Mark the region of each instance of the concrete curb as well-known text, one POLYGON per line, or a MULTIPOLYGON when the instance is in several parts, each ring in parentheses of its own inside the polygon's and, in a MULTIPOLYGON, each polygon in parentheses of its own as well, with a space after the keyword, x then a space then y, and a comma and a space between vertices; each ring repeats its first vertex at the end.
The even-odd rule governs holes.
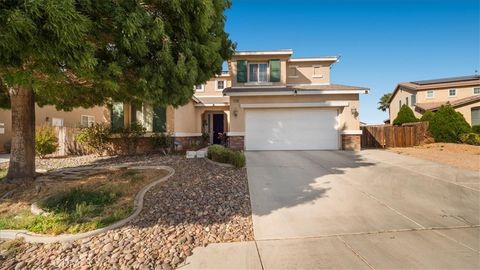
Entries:
POLYGON ((42 243, 65 242, 73 241, 93 236, 121 227, 139 215, 143 208, 143 204, 144 196, 149 189, 158 184, 167 180, 175 173, 174 169, 168 166, 132 166, 128 169, 152 169, 165 170, 169 172, 167 175, 147 185, 138 192, 134 200, 134 211, 131 215, 124 219, 116 222, 106 227, 87 232, 76 234, 63 234, 56 236, 52 236, 32 233, 25 230, 0 230, 0 239, 5 240, 9 240, 23 237, 26 242, 35 243, 42 243))
POLYGON ((230 164, 217 162, 210 159, 206 157, 204 159, 209 163, 223 167, 231 168, 235 168, 235 166, 230 164))

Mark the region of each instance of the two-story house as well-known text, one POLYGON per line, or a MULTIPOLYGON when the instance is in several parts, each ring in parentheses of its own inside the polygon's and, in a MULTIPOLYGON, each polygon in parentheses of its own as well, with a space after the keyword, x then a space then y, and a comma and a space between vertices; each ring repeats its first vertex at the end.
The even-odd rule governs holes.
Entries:
POLYGON ((449 103, 457 111, 462 113, 467 122, 471 125, 480 125, 480 75, 446 78, 399 83, 396 87, 389 101, 389 115, 391 123, 395 119, 402 105, 407 105, 413 110, 416 117, 420 118, 425 111, 436 111, 443 105, 449 103))
POLYGON ((292 58, 293 50, 275 50, 273 51, 237 51, 229 62, 229 68, 232 81, 232 86, 225 89, 223 93, 230 98, 230 123, 228 132, 230 147, 248 150, 298 150, 341 149, 360 150, 359 94, 368 93, 369 88, 335 84, 331 83, 330 78, 331 65, 337 62, 338 58, 333 56, 304 58, 292 58))

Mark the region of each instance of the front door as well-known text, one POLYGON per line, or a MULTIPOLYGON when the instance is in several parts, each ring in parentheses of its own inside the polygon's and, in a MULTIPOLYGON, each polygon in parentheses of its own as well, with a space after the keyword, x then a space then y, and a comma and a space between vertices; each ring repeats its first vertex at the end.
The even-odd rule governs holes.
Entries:
POLYGON ((221 143, 220 134, 224 132, 224 114, 213 114, 213 144, 219 144, 221 143))

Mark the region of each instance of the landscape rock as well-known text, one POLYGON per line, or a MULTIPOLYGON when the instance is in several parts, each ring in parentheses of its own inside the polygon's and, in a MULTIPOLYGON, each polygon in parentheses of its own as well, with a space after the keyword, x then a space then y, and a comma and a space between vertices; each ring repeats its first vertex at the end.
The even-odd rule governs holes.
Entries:
POLYGON ((70 168, 93 170, 97 168, 122 164, 131 165, 165 165, 174 168, 176 172, 169 180, 155 186, 146 193, 144 200, 144 208, 138 217, 122 227, 109 232, 69 243, 40 245, 24 243, 25 247, 12 257, 8 255, 0 264, 0 269, 11 269, 22 266, 18 269, 156 269, 171 270, 184 261, 186 257, 191 255, 194 248, 217 242, 253 241, 253 233, 246 170, 222 167, 209 163, 202 159, 188 159, 178 156, 146 155, 137 156, 105 157, 86 156, 57 159, 45 159, 38 162, 39 166, 48 170, 47 175, 63 172, 67 176, 70 168))

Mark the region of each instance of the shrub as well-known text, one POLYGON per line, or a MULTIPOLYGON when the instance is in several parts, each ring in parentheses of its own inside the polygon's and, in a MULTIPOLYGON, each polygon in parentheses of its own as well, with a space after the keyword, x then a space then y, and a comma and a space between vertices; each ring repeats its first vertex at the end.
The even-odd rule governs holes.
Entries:
POLYGON ((433 137, 437 142, 447 142, 456 143, 460 142, 460 135, 466 133, 470 133, 471 129, 469 125, 466 121, 461 113, 455 111, 454 108, 449 105, 443 105, 434 115, 431 120, 429 124, 429 131, 433 137))
POLYGON ((241 168, 245 166, 246 162, 246 159, 245 154, 239 151, 235 151, 229 150, 232 152, 229 157, 229 163, 233 165, 237 168, 241 168))
POLYGON ((35 149, 36 153, 41 157, 39 158, 44 158, 46 155, 54 153, 57 149, 58 147, 57 141, 58 142, 57 138, 56 138, 54 129, 52 127, 48 126, 42 126, 36 129, 35 140, 35 149))
POLYGON ((165 154, 166 154, 170 153, 174 144, 174 140, 172 136, 169 134, 163 133, 159 133, 161 134, 154 134, 153 139, 153 143, 156 148, 160 148, 163 152, 165 154))
POLYGON ((393 125, 401 125, 405 123, 417 122, 418 120, 415 116, 412 110, 407 105, 403 105, 400 109, 400 110, 393 122, 393 125))
POLYGON ((209 133, 205 132, 203 132, 200 139, 200 144, 203 145, 208 145, 208 144, 210 141, 210 137, 209 133))
POLYGON ((146 128, 140 123, 136 122, 132 122, 129 127, 125 128, 120 131, 120 137, 122 138, 124 145, 126 148, 129 154, 133 154, 136 153, 137 145, 138 147, 138 142, 141 137, 143 137, 146 132, 146 128))
POLYGON ((244 153, 243 153, 239 151, 234 151, 230 149, 228 149, 220 145, 213 145, 208 148, 208 152, 207 154, 208 158, 214 161, 231 164, 235 166, 236 168, 240 168, 245 166, 246 160, 244 153))
POLYGON ((420 121, 430 122, 433 118, 433 117, 435 114, 434 112, 430 111, 426 111, 422 116, 420 119, 420 121))
POLYGON ((472 131, 475 133, 480 134, 480 125, 473 125, 472 127, 472 131))
POLYGON ((480 145, 480 135, 476 133, 466 133, 460 135, 460 141, 463 143, 473 145, 480 145))
POLYGON ((104 153, 107 149, 108 139, 111 133, 111 129, 110 126, 104 123, 96 123, 89 127, 82 128, 75 138, 76 141, 86 148, 87 151, 91 153, 96 153, 100 155, 104 153))

